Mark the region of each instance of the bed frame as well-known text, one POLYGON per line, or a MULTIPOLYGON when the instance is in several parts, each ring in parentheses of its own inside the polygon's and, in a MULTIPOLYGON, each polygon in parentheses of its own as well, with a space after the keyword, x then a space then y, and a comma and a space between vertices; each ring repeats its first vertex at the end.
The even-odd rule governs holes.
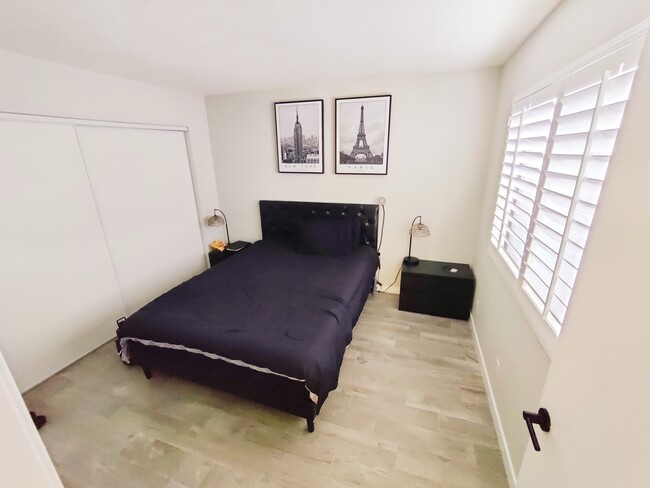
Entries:
MULTIPOLYGON (((314 421, 326 398, 320 398, 317 404, 311 400, 304 383, 238 366, 226 362, 187 352, 144 345, 134 341, 129 347, 133 363, 142 367, 147 378, 151 378, 154 369, 163 371, 234 394, 306 419, 309 433, 314 431, 314 421)), ((378 205, 356 204, 271 201, 259 201, 261 224, 263 238, 280 238, 293 241, 298 237, 298 222, 312 218, 326 219, 358 216, 361 226, 360 243, 377 248, 378 226, 378 205)), ((353 324, 356 324, 362 309, 355 311, 353 324)), ((373 283, 368 283, 368 293, 372 290, 373 283)))

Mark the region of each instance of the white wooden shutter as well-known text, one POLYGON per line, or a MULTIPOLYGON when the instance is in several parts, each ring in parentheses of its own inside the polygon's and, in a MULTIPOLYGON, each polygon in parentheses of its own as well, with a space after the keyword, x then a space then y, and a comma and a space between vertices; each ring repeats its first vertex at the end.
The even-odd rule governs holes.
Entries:
POLYGON ((493 243, 498 247, 500 253, 516 277, 520 275, 536 198, 542 169, 556 103, 556 99, 549 96, 547 91, 535 94, 525 105, 515 107, 510 119, 506 152, 503 166, 492 234, 493 243))
POLYGON ((643 40, 637 40, 607 55, 515 104, 509 119, 506 147, 490 239, 517 279, 528 298, 557 335, 563 323, 606 173, 631 89, 643 40))

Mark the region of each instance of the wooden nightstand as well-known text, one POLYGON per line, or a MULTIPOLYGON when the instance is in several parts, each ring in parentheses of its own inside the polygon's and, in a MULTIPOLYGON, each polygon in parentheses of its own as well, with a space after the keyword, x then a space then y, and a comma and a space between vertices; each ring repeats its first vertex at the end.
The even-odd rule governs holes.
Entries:
POLYGON ((228 248, 224 251, 213 250, 209 252, 209 259, 211 267, 243 251, 252 244, 250 242, 242 241, 237 241, 230 244, 231 247, 235 246, 238 250, 237 251, 229 250, 228 248))
POLYGON ((475 288, 475 279, 474 274, 469 265, 465 264, 421 260, 415 265, 409 265, 403 264, 400 289, 399 308, 401 310, 464 320, 468 320, 472 306, 475 288))

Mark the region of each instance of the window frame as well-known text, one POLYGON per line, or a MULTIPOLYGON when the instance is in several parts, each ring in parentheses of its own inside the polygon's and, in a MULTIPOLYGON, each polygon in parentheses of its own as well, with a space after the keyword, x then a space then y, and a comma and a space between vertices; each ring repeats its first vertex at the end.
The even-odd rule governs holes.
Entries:
MULTIPOLYGON (((504 225, 497 246, 493 242, 493 224, 497 210, 498 197, 504 175, 503 170, 509 138, 503 137, 504 143, 500 152, 496 189, 493 193, 495 200, 490 209, 487 238, 488 253, 517 302, 543 348, 549 357, 553 356, 561 332, 570 320, 571 299, 569 301, 561 329, 556 333, 553 327, 544 317, 543 313, 549 309, 553 294, 553 286, 558 278, 563 253, 576 207, 579 200, 577 196, 584 178, 585 166, 585 154, 589 153, 589 145, 584 149, 578 174, 576 178, 576 187, 570 202, 566 226, 562 236, 561 245, 545 305, 541 314, 523 287, 526 255, 522 256, 522 265, 517 270, 503 254, 501 247, 504 225)), ((638 41, 643 45, 650 26, 649 19, 620 35, 547 78, 542 82, 514 97, 507 114, 507 121, 503 126, 505 134, 509 134, 511 127, 511 116, 516 113, 515 107, 523 108, 525 101, 538 93, 548 92, 556 97, 555 112, 560 98, 566 95, 563 88, 566 80, 583 69, 616 52, 638 41)), ((535 212, 539 209, 540 191, 544 184, 545 171, 548 165, 548 158, 545 154, 540 169, 531 218, 535 218, 535 212)), ((598 102, 598 107, 594 113, 589 131, 588 144, 592 141, 601 108, 598 102)), ((550 144, 554 130, 553 125, 558 114, 554 113, 546 142, 550 144)), ((533 223, 527 228, 526 253, 530 243, 533 223)), ((502 216, 505 220, 510 191, 507 192, 502 216)), ((576 289, 580 280, 579 267, 572 290, 576 289)), ((597 225, 598 213, 597 209, 589 229, 597 225)), ((509 178, 508 191, 514 179, 511 174, 516 170, 513 164, 509 178)), ((610 162, 615 161, 617 151, 615 146, 610 158, 610 162)), ((523 121, 523 113, 519 120, 517 142, 523 121)), ((608 184, 605 176, 601 190, 608 184)), ((603 95, 601 88, 598 97, 599 103, 603 95)), ((584 247, 584 253, 589 246, 588 241, 584 247)), ((634 96, 633 91, 628 100, 634 96)), ((621 123, 618 130, 625 124, 621 123)))

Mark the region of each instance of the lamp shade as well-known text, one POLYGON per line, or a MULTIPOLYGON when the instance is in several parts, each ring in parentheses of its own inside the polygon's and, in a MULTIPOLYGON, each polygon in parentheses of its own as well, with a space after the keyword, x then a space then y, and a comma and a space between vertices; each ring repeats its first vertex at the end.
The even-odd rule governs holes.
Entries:
POLYGON ((219 209, 214 209, 214 215, 209 217, 208 222, 207 220, 207 225, 211 227, 215 227, 225 225, 226 229, 227 239, 228 243, 230 243, 229 232, 227 220, 225 214, 219 209))
POLYGON ((415 237, 427 237, 431 234, 430 233, 428 226, 424 224, 420 223, 412 225, 409 231, 410 236, 415 237))
POLYGON ((215 209, 215 214, 209 218, 207 222, 208 226, 214 227, 221 226, 225 224, 225 220, 224 219, 221 215, 217 215, 215 209))

